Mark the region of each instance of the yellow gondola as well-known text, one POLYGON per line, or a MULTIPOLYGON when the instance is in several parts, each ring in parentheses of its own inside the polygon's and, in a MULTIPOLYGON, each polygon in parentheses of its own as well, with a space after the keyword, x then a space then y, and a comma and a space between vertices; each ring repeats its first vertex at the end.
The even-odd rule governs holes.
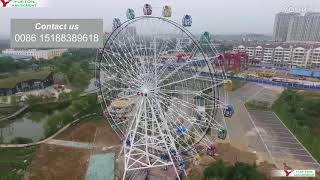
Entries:
POLYGON ((171 17, 172 13, 172 10, 170 6, 166 5, 165 5, 162 12, 163 17, 171 17))
POLYGON ((232 91, 233 87, 233 83, 232 80, 226 80, 225 84, 227 85, 225 86, 227 91, 230 91, 228 92, 232 91))

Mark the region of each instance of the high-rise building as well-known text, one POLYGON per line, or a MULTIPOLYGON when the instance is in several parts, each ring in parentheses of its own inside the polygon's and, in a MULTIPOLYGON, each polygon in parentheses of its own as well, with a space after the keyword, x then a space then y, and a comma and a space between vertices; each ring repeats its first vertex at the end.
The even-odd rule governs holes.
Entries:
POLYGON ((289 27, 290 23, 291 20, 295 17, 299 16, 301 14, 297 13, 285 13, 281 12, 277 14, 276 14, 274 23, 273 36, 273 40, 278 42, 282 42, 286 41, 289 27))
POLYGON ((309 12, 304 15, 302 15, 298 13, 285 13, 281 12, 281 13, 276 14, 274 25, 274 27, 273 40, 279 42, 285 42, 283 41, 290 42, 320 42, 320 13, 313 13, 309 12))

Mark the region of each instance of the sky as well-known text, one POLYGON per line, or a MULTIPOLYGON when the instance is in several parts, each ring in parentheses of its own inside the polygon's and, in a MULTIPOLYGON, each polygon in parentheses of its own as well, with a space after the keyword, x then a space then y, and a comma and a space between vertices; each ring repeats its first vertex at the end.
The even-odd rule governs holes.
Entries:
POLYGON ((119 17, 125 20, 124 16, 127 8, 131 8, 135 10, 137 14, 141 14, 142 10, 143 4, 148 3, 152 5, 154 9, 155 15, 161 15, 161 7, 168 5, 172 6, 173 15, 172 20, 176 21, 180 23, 184 14, 191 14, 193 21, 192 27, 189 29, 194 33, 200 33, 204 31, 208 31, 214 34, 236 34, 249 33, 272 34, 274 17, 277 12, 298 12, 303 13, 306 11, 315 11, 320 12, 320 0, 46 0, 50 2, 48 7, 36 8, 0 8, 0 36, 10 35, 10 19, 13 18, 102 18, 104 21, 104 27, 106 31, 110 31, 113 17, 119 17))

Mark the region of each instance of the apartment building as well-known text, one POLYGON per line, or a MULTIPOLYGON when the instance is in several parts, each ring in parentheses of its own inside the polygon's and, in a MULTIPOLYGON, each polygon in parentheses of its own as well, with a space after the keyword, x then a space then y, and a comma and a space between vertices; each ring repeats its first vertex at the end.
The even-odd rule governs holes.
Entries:
POLYGON ((283 44, 275 44, 257 45, 253 44, 251 45, 240 45, 233 48, 234 51, 242 52, 246 52, 248 55, 248 59, 250 64, 265 64, 272 65, 276 67, 293 67, 316 68, 320 68, 320 45, 296 44, 297 45, 283 44))

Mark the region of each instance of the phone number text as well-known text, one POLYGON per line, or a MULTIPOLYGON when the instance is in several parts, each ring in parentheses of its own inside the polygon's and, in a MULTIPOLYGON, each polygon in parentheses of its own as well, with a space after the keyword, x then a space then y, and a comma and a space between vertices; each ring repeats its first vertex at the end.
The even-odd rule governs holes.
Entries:
POLYGON ((33 34, 15 34, 14 36, 14 40, 17 42, 61 42, 69 42, 73 43, 80 42, 99 42, 99 35, 97 34, 39 34, 41 35, 33 34))

